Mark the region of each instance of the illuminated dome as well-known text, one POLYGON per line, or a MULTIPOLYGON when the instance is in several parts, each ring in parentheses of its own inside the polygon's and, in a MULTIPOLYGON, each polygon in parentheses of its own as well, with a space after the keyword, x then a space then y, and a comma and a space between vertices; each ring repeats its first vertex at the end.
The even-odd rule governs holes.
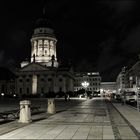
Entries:
POLYGON ((41 18, 37 20, 35 26, 36 24, 31 40, 32 47, 31 54, 31 62, 35 62, 48 67, 53 65, 53 67, 58 67, 58 65, 56 53, 56 45, 57 39, 56 39, 52 25, 52 24, 49 19, 43 18, 41 18), (52 56, 54 56, 54 61, 52 61, 52 56))

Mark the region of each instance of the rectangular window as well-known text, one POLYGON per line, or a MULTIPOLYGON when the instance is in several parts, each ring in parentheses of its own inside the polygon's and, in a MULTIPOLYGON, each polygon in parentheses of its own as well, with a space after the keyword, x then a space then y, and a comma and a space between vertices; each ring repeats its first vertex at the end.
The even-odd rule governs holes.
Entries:
POLYGON ((59 82, 62 82, 62 79, 60 77, 59 82))
POLYGON ((44 88, 42 86, 41 91, 41 93, 44 93, 44 88))
POLYGON ((19 93, 22 93, 22 88, 20 88, 19 91, 19 93))
POLYGON ((41 81, 44 82, 45 81, 44 78, 41 78, 41 81))
POLYGON ((27 94, 29 94, 29 87, 27 87, 27 94))

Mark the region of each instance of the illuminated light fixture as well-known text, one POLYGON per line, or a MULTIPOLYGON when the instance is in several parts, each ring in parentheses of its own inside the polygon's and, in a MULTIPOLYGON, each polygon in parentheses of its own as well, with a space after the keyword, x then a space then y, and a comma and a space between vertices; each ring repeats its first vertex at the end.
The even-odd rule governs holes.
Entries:
POLYGON ((133 80, 133 77, 131 76, 130 75, 129 80, 133 80))
POLYGON ((16 94, 13 94, 13 97, 16 97, 16 94))
POLYGON ((80 84, 85 88, 85 97, 87 98, 86 88, 89 86, 89 82, 85 81, 80 84))
POLYGON ((80 84, 85 88, 87 88, 89 86, 89 82, 85 81, 80 84))
POLYGON ((103 92, 103 89, 100 89, 101 92, 103 92))
POLYGON ((4 96, 4 93, 1 93, 1 96, 4 96))

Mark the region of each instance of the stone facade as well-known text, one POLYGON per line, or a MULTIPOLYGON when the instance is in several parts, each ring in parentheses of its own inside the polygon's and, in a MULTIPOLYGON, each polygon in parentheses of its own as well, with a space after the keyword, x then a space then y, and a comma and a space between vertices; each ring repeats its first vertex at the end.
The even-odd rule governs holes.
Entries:
POLYGON ((34 62, 20 69, 16 72, 16 74, 18 77, 16 80, 17 85, 16 89, 17 93, 22 94, 42 94, 50 92, 60 92, 58 91, 67 92, 72 91, 73 93, 73 82, 74 78, 73 77, 73 73, 71 69, 69 68, 66 69, 62 68, 48 68, 44 66, 39 64, 40 63, 34 63, 34 62))

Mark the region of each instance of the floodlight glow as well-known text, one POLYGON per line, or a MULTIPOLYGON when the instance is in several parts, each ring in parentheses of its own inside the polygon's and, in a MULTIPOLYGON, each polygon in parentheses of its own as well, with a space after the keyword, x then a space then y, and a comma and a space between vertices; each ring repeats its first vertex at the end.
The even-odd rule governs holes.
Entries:
POLYGON ((100 89, 101 92, 103 92, 103 89, 100 89))

